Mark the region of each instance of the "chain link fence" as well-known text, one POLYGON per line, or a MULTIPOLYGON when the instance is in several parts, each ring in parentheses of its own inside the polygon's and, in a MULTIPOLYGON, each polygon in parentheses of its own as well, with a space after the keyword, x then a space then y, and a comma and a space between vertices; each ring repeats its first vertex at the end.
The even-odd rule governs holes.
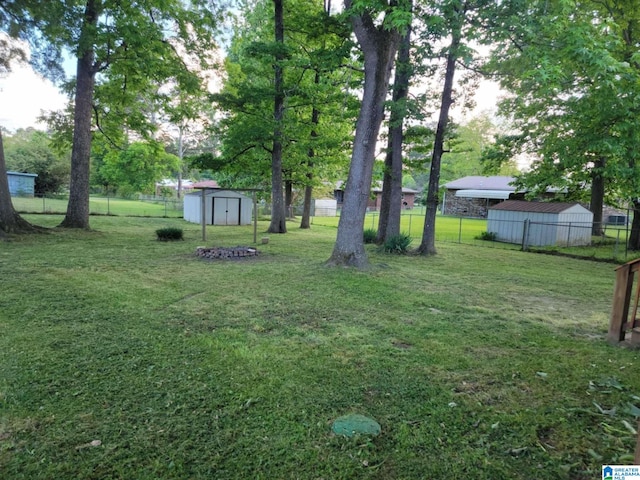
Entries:
MULTIPOLYGON (((616 262, 624 262, 640 256, 640 252, 629 251, 627 241, 631 234, 630 216, 617 216, 614 220, 610 217, 596 229, 601 234, 592 236, 592 223, 568 222, 561 223, 503 220, 500 230, 510 232, 508 236, 499 237, 496 233, 488 231, 488 220, 483 218, 438 215, 436 221, 436 242, 455 243, 502 249, 516 249, 526 251, 568 255, 582 258, 616 262)), ((424 227, 424 207, 412 210, 404 211, 401 217, 401 232, 409 234, 413 239, 414 245, 421 241, 424 227)), ((379 212, 369 212, 365 219, 364 229, 378 229, 379 212)), ((338 226, 339 217, 314 217, 312 223, 317 225, 338 226)))
MULTIPOLYGON (((99 215, 130 216, 158 217, 183 218, 183 203, 181 199, 150 196, 142 196, 138 199, 131 199, 103 196, 91 196, 89 201, 90 215, 99 215)), ((13 197, 12 202, 15 210, 19 213, 65 214, 67 209, 68 197, 64 196, 43 196, 41 197, 13 197)))
MULTIPOLYGON (((628 210, 627 215, 610 215, 598 230, 600 235, 593 235, 591 223, 557 223, 501 220, 512 223, 505 230, 512 232, 506 237, 500 237, 487 230, 487 219, 469 217, 437 216, 436 227, 436 241, 487 247, 562 254, 584 258, 622 262, 640 257, 640 252, 628 250, 628 240, 631 234, 631 224, 632 212, 628 210)), ((96 215, 133 216, 183 218, 183 203, 181 199, 153 196, 141 196, 137 199, 91 196, 90 201, 90 214, 96 215)), ((12 201, 16 210, 20 213, 66 214, 68 198, 61 196, 48 197, 13 197, 12 201)), ((411 235, 415 244, 420 242, 423 234, 425 207, 419 207, 412 210, 404 210, 401 219, 401 232, 411 235)), ((314 216, 313 206, 311 224, 338 227, 339 215, 332 217, 314 216)), ((379 217, 378 211, 367 212, 364 229, 377 229, 379 217)), ((270 204, 261 202, 258 206, 258 215, 263 218, 270 216, 270 204)), ((291 218, 299 219, 302 214, 302 207, 295 207, 288 213, 291 218)))

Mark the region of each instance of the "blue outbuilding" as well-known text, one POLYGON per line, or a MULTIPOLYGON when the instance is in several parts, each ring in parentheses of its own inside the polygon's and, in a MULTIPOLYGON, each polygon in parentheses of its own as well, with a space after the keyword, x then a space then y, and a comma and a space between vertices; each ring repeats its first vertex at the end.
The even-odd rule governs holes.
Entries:
POLYGON ((17 197, 19 196, 24 197, 33 197, 35 190, 35 179, 38 175, 36 174, 7 171, 7 175, 9 187, 10 195, 17 197))

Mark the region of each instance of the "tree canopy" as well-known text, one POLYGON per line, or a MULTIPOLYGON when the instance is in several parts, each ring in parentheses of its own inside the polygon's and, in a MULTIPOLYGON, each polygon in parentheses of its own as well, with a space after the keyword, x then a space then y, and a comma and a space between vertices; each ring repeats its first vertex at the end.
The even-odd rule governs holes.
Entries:
MULTIPOLYGON (((501 112, 512 119, 513 133, 498 138, 490 157, 494 160, 525 154, 534 159, 531 171, 521 177, 521 183, 529 188, 544 189, 550 186, 566 189, 570 194, 591 190, 591 202, 595 226, 601 221, 603 196, 636 204, 639 190, 638 149, 640 141, 640 53, 637 49, 640 29, 640 3, 636 0, 565 0, 558 2, 513 2, 519 8, 513 13, 527 20, 514 25, 508 36, 495 39, 501 47, 494 50, 491 68, 499 77, 502 87, 512 94, 501 103, 501 112)), ((639 236, 634 242, 632 235, 632 248, 638 247, 639 236)), ((640 222, 633 230, 640 230, 640 222)))
POLYGON ((213 2, 202 0, 183 1, 179 0, 146 0, 138 2, 113 2, 109 0, 79 0, 71 1, 54 0, 45 2, 7 2, 0 4, 0 28, 14 37, 28 41, 32 51, 31 64, 48 78, 59 81, 64 78, 63 59, 68 52, 77 59, 76 76, 66 87, 73 95, 73 129, 69 207, 62 226, 84 228, 89 227, 89 186, 90 158, 93 126, 110 139, 120 139, 126 129, 145 134, 154 128, 148 114, 158 104, 169 101, 171 97, 160 87, 168 81, 175 82, 184 91, 202 89, 201 72, 211 66, 212 54, 215 50, 214 35, 218 22, 218 10, 213 2))
POLYGON ((281 173, 286 184, 300 189, 317 186, 317 182, 337 177, 345 168, 349 136, 352 128, 354 99, 349 96, 350 80, 354 72, 340 67, 347 62, 352 45, 348 38, 348 30, 340 19, 330 15, 322 2, 285 1, 283 11, 283 42, 276 42, 272 33, 274 20, 269 1, 245 4, 241 21, 237 23, 225 65, 226 74, 222 91, 212 99, 226 113, 220 122, 221 150, 217 166, 223 168, 219 175, 235 186, 264 185, 281 173), (274 145, 282 149, 281 165, 277 167, 272 164, 274 145), (273 78, 274 65, 281 66, 281 87, 275 88, 273 78), (274 116, 273 104, 279 97, 281 106, 279 117, 274 116))
POLYGON ((52 147, 50 134, 31 128, 19 130, 12 134, 8 135, 4 138, 4 147, 7 170, 37 174, 34 187, 35 195, 40 196, 59 193, 68 185, 70 168, 69 161, 69 150, 61 153, 52 147))

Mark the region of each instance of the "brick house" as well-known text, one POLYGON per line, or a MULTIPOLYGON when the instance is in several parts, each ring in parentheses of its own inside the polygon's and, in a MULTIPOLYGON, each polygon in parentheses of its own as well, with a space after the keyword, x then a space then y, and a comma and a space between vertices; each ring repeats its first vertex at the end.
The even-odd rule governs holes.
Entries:
MULTIPOLYGON (((371 190, 371 195, 369 199, 367 207, 369 211, 379 211, 380 209, 382 197, 382 187, 379 185, 371 190)), ((410 209, 414 208, 415 202, 415 198, 419 191, 412 189, 402 187, 402 209, 410 209)), ((344 198, 344 182, 338 181, 334 190, 334 197, 337 202, 337 207, 341 209, 344 198)))

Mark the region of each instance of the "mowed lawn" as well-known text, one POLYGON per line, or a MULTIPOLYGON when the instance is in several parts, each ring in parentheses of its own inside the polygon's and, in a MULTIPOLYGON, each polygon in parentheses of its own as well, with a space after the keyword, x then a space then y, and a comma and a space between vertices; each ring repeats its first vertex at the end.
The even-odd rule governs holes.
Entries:
MULTIPOLYGON (((173 199, 160 200, 153 202, 145 202, 137 200, 92 196, 89 202, 90 215, 142 216, 147 217, 174 217, 182 218, 183 214, 182 202, 173 199)), ((25 213, 65 214, 67 207, 68 199, 47 198, 13 197, 12 202, 17 212, 25 213)))
MULTIPOLYGON (((0 242, 0 479, 585 479, 600 478, 602 464, 632 464, 640 391, 638 352, 608 345, 605 340, 613 291, 614 265, 531 253, 442 243, 436 257, 385 255, 368 246, 372 268, 365 272, 323 266, 335 242, 336 228, 317 225, 305 232, 292 223, 287 235, 270 235, 258 258, 235 261, 204 261, 193 255, 200 244, 200 227, 175 219, 92 217, 91 232, 59 231, 0 242), (380 436, 347 438, 331 433, 332 420, 352 412, 374 417, 382 427, 380 436), (155 229, 168 226, 184 228, 184 242, 156 242, 155 229)), ((251 245, 253 227, 209 227, 207 246, 251 245)), ((61 216, 32 215, 28 220, 54 227, 61 216)), ((259 223, 259 239, 268 225, 259 223)))

